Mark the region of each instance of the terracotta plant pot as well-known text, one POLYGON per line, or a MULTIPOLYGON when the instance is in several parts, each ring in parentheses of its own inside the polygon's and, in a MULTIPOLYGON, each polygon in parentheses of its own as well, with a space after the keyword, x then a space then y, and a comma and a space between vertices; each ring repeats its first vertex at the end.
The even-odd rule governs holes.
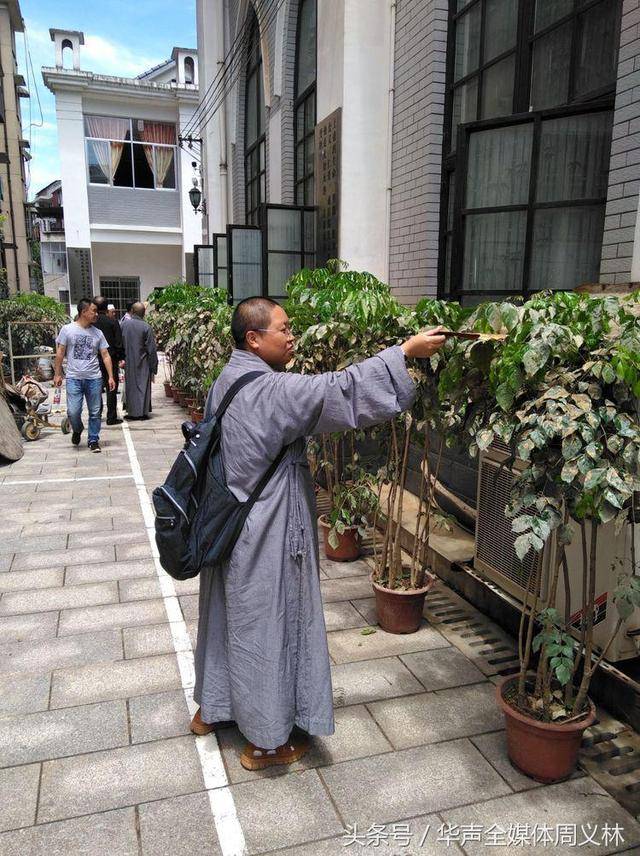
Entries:
POLYGON ((589 711, 579 720, 565 724, 540 722, 515 709, 504 697, 517 681, 517 676, 507 676, 496 688, 496 700, 505 717, 508 754, 512 765, 531 778, 542 783, 552 783, 568 779, 575 769, 584 731, 593 724, 596 718, 595 706, 589 700, 589 711))
POLYGON ((435 576, 428 575, 426 585, 419 589, 399 590, 387 588, 374 581, 371 576, 371 580, 376 600, 376 610, 380 627, 387 632, 397 634, 403 634, 414 633, 420 628, 426 595, 436 582, 435 576))
POLYGON ((189 408, 189 414, 191 421, 198 423, 198 422, 202 421, 203 417, 203 411, 197 408, 189 408))
POLYGON ((168 398, 173 398, 173 396, 170 382, 166 381, 164 383, 164 388, 165 396, 168 398))
POLYGON ((171 391, 174 402, 178 403, 179 401, 178 397, 179 395, 179 391, 177 387, 173 386, 171 386, 171 391))
POLYGON ((194 408, 196 403, 196 399, 194 397, 190 396, 186 396, 185 399, 185 403, 186 407, 190 410, 194 408))
POLYGON ((348 527, 343 534, 337 533, 338 541, 338 548, 333 548, 329 543, 329 533, 331 526, 325 514, 319 518, 319 523, 323 531, 324 548, 327 559, 335 561, 353 561, 359 557, 361 552, 360 537, 358 533, 357 527, 348 527))

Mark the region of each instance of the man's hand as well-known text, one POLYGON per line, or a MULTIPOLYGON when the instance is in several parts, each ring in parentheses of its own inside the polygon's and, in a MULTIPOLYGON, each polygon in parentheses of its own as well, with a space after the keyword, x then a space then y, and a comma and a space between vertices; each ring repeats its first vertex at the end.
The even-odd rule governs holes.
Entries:
POLYGON ((116 386, 115 381, 113 377, 109 377, 108 380, 108 387, 110 392, 113 392, 116 388, 116 386))
POLYGON ((446 340, 444 336, 440 334, 442 327, 438 327, 413 336, 401 345, 406 357, 413 358, 428 358, 437 352, 442 346, 446 340))
POLYGON ((62 385, 63 380, 62 375, 58 374, 57 373, 54 377, 53 383, 55 387, 61 387, 62 385))

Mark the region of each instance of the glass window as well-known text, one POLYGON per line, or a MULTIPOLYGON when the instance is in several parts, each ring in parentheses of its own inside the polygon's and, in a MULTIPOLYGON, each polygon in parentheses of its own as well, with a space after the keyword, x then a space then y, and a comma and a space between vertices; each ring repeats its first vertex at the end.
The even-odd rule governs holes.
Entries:
POLYGON ((568 23, 555 29, 535 42, 534 49, 531 94, 531 107, 535 110, 539 110, 554 107, 568 102, 569 86, 569 75, 571 56, 572 24, 568 23))
POLYGON ((133 145, 133 153, 135 176, 135 184, 137 188, 146 188, 150 189, 154 188, 153 155, 153 147, 145 147, 141 145, 133 145))
POLYGON ((156 121, 137 119, 132 119, 133 141, 171 145, 176 144, 176 136, 175 125, 169 123, 156 121))
POLYGON ((296 94, 300 95, 315 82, 316 76, 316 0, 302 0, 299 11, 297 39, 297 71, 296 94))
POLYGON ((570 207, 539 210, 535 212, 532 248, 531 270, 529 287, 532 291, 549 289, 558 290, 572 289, 582 284, 598 282, 605 209, 603 205, 584 207, 570 207))
POLYGON ((481 4, 477 4, 457 20, 455 34, 455 48, 454 79, 459 80, 479 68, 480 58, 481 4))
POLYGON ((606 198, 612 127, 612 113, 606 112, 565 117, 542 122, 540 141, 540 159, 536 195, 536 202, 553 202, 565 200, 606 198))
POLYGON ((315 195, 314 168, 314 152, 316 116, 315 82, 316 76, 316 0, 300 0, 296 48, 296 80, 295 84, 296 100, 294 106, 294 176, 295 200, 297 205, 313 205, 315 195))
POLYGON ((249 41, 247 55, 245 99, 245 200, 246 222, 250 224, 257 224, 260 216, 260 207, 266 198, 265 138, 264 134, 265 116, 265 108, 262 84, 262 61, 258 20, 252 6, 248 23, 249 41))
POLYGON ((467 190, 466 207, 470 209, 524 204, 528 202, 533 134, 533 124, 523 124, 473 133, 470 137, 467 173, 467 190))
POLYGON ((477 120, 478 78, 474 78, 469 82, 457 88, 454 93, 453 99, 451 139, 451 148, 455 149, 456 145, 458 125, 477 120))
POLYGON ((523 283, 524 258, 527 216, 525 211, 468 215, 466 219, 465 250, 464 256, 463 287, 465 291, 506 291, 521 292, 523 283))
POLYGON ((560 19, 573 11, 574 0, 536 0, 535 19, 535 28, 536 32, 540 31, 553 24, 560 19))
POLYGON ((606 1, 584 12, 578 19, 578 53, 575 86, 576 95, 583 95, 610 85, 615 85, 617 66, 618 17, 611 14, 609 5, 611 0, 606 1))
POLYGON ((111 163, 110 144, 105 141, 95 141, 87 140, 87 157, 90 183, 107 185, 110 183, 111 167, 111 163))
MULTIPOLYGON (((166 146, 153 146, 153 162, 157 189, 175 189, 176 185, 175 164, 175 148, 166 146)), ((149 147, 144 147, 145 151, 149 147)))
POLYGON ((301 252, 301 211, 294 209, 286 209, 270 208, 268 219, 268 250, 291 251, 301 252))
POLYGON ((513 100, 515 65, 515 56, 511 55, 505 59, 489 67, 482 75, 482 101, 481 118, 492 118, 509 115, 513 112, 513 100))
POLYGON ((483 62, 487 62, 505 52, 515 47, 516 43, 518 16, 518 3, 513 0, 486 0, 483 62))
POLYGON ((126 187, 134 188, 132 153, 130 144, 125 144, 111 143, 112 172, 113 178, 113 186, 126 187))

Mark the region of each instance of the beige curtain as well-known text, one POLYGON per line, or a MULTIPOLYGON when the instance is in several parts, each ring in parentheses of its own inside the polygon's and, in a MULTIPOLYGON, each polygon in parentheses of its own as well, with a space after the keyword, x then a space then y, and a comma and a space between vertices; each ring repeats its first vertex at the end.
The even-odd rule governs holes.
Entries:
POLYGON ((111 142, 111 175, 112 179, 115 174, 120 162, 125 144, 120 142, 111 142))
POLYGON ((97 161, 105 177, 110 181, 112 174, 111 169, 112 163, 110 151, 110 142, 99 140, 91 140, 90 143, 93 149, 97 161))
POLYGON ((130 134, 130 123, 128 119, 109 117, 85 116, 85 127, 87 136, 103 138, 98 141, 93 141, 94 150, 101 168, 111 183, 119 165, 124 148, 123 140, 130 134), (102 141, 110 139, 111 143, 102 141))
POLYGON ((141 138, 144 142, 161 144, 162 148, 149 145, 143 147, 148 164, 154 174, 157 188, 162 188, 173 159, 174 151, 172 147, 175 143, 175 127, 169 123, 145 121, 144 121, 140 133, 141 138), (155 149, 155 164, 154 161, 154 147, 155 149))

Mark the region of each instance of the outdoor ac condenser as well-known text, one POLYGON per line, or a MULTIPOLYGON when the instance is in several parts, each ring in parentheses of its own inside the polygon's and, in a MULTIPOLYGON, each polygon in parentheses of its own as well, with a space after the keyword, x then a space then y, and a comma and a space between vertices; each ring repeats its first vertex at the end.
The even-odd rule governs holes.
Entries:
MULTIPOLYGON (((514 548, 515 536, 504 510, 509 500, 514 476, 524 465, 517 460, 512 468, 503 465, 509 454, 507 447, 496 445, 481 455, 478 481, 476 539, 474 567, 478 573, 522 603, 528 582, 536 569, 540 572, 540 609, 548 604, 550 579, 557 560, 557 544, 553 535, 541 553, 530 551, 523 562, 518 559, 514 548)), ((627 526, 616 536, 614 523, 600 526, 597 552, 596 603, 594 642, 600 649, 606 645, 616 624, 618 615, 612 597, 620 572, 631 573, 631 527, 627 526)), ((582 541, 578 524, 574 524, 574 540, 566 549, 572 598, 570 613, 574 637, 579 638, 581 618, 582 564, 582 541)), ((640 616, 634 613, 609 649, 606 659, 613 662, 634 657, 639 653, 634 638, 640 639, 640 616)), ((565 609, 565 588, 561 571, 558 584, 556 606, 562 616, 565 609)), ((640 526, 635 526, 635 555, 640 557, 640 526)), ((587 525, 587 543, 590 539, 590 527, 587 525)))

